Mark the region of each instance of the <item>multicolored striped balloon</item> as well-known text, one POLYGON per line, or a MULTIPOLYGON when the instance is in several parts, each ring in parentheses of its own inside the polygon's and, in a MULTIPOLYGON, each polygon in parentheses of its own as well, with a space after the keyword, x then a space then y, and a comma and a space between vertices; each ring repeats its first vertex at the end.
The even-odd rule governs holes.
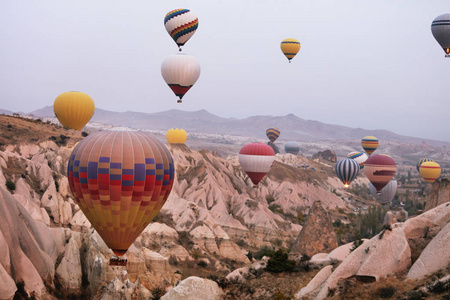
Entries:
POLYGON ((439 176, 441 172, 441 168, 439 164, 435 162, 431 161, 427 161, 429 162, 425 162, 420 165, 420 175, 421 175, 425 182, 430 183, 434 182, 439 176))
POLYGON ((416 168, 419 173, 420 173, 420 167, 422 163, 427 162, 432 162, 434 161, 430 158, 424 158, 420 159, 416 165, 416 168))
POLYGON ((395 196, 397 190, 398 184, 396 180, 397 179, 392 179, 385 187, 381 189, 380 193, 377 193, 377 191, 373 184, 369 182, 369 188, 371 195, 375 198, 378 203, 382 204, 386 204, 392 202, 392 201, 395 196))
POLYGON ((348 188, 349 184, 356 178, 360 170, 359 164, 354 160, 349 158, 345 158, 338 161, 335 166, 335 170, 336 174, 339 178, 344 184, 345 188, 348 188))
POLYGON ((361 141, 362 148, 363 148, 366 153, 370 156, 377 148, 379 144, 379 140, 376 137, 372 136, 365 136, 361 141))
POLYGON ((301 45, 299 41, 295 39, 291 38, 287 38, 289 39, 284 39, 281 43, 280 48, 283 53, 287 58, 290 64, 291 61, 296 55, 299 51, 301 47, 301 45))
POLYGON ((262 143, 250 143, 241 148, 239 155, 239 161, 242 168, 254 184, 256 186, 262 180, 272 167, 275 157, 275 153, 271 147, 262 143))
POLYGON ((266 135, 272 143, 273 142, 280 136, 280 131, 279 129, 274 127, 271 127, 266 130, 266 135))
POLYGON ((397 170, 397 167, 395 162, 390 156, 381 154, 382 155, 377 155, 371 156, 366 160, 365 165, 365 172, 367 177, 376 189, 378 194, 383 189, 395 175, 397 170))
POLYGON ((450 14, 448 13, 439 16, 434 19, 431 26, 431 30, 433 35, 444 51, 445 53, 445 57, 450 57, 450 14))
POLYGON ((356 152, 352 152, 347 155, 347 159, 348 158, 354 159, 359 165, 361 170, 362 169, 364 168, 365 161, 368 159, 368 155, 364 152, 354 151, 356 152))
POLYGON ((164 24, 167 31, 172 38, 178 46, 180 51, 182 46, 193 36, 198 27, 198 19, 195 14, 188 9, 176 9, 167 13, 164 19, 164 24))
POLYGON ((118 256, 124 255, 130 246, 156 215, 167 199, 172 189, 174 178, 174 163, 170 152, 162 143, 155 138, 146 134, 137 132, 115 131, 117 132, 101 132, 93 134, 81 140, 71 153, 68 164, 68 179, 70 188, 77 204, 107 245, 118 256))
POLYGON ((179 97, 178 103, 182 103, 182 99, 184 96, 195 83, 198 79, 200 75, 201 70, 200 65, 196 59, 192 56, 182 53, 178 53, 169 56, 164 60, 161 66, 161 72, 162 76, 167 84, 171 88, 175 95, 179 97))

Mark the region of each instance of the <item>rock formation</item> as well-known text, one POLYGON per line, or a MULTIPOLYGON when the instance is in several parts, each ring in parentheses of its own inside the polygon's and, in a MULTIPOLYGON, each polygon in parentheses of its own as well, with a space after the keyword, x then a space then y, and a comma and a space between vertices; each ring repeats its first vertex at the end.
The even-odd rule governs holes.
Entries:
POLYGON ((332 225, 331 219, 329 215, 322 206, 320 201, 315 201, 301 231, 294 245, 291 249, 290 254, 291 257, 306 255, 310 257, 318 253, 329 252, 338 247, 337 238, 332 225))
POLYGON ((426 204, 425 207, 425 211, 429 210, 446 202, 450 201, 450 183, 448 179, 449 178, 440 178, 442 179, 437 179, 432 185, 432 190, 429 199, 426 204))
POLYGON ((313 161, 314 160, 318 159, 319 160, 321 159, 329 162, 336 163, 337 159, 335 152, 332 150, 323 150, 325 151, 320 151, 312 156, 313 161))
POLYGON ((222 299, 223 292, 216 282, 207 279, 191 276, 182 281, 175 287, 163 296, 162 295, 161 300, 177 300, 181 299, 188 300, 218 300, 222 299))

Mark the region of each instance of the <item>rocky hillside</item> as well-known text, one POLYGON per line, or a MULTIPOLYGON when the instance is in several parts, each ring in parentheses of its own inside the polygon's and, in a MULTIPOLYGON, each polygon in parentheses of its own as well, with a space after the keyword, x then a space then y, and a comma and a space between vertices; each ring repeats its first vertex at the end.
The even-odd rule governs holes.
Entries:
MULTIPOLYGON (((254 188, 240 167, 237 156, 221 157, 206 150, 194 151, 183 145, 168 145, 176 165, 176 179, 171 195, 159 214, 134 243, 127 253, 128 265, 126 269, 109 266, 108 262, 112 254, 83 215, 70 193, 66 173, 67 160, 76 142, 82 138, 80 133, 42 122, 12 118, 1 124, 4 144, 0 146, 0 280, 0 299, 26 298, 49 299, 81 298, 112 299, 123 297, 134 299, 156 298, 175 286, 163 299, 173 299, 194 292, 194 297, 213 295, 217 299, 254 299, 256 295, 244 291, 234 278, 229 286, 217 279, 237 270, 237 274, 249 270, 257 282, 259 299, 270 299, 283 282, 267 275, 261 276, 264 263, 250 261, 252 255, 265 247, 289 249, 301 234, 302 224, 309 226, 321 218, 310 216, 305 224, 305 216, 316 213, 310 209, 318 199, 329 218, 326 224, 336 221, 349 224, 350 211, 375 203, 343 189, 341 182, 334 176, 332 163, 311 160, 302 156, 277 155, 274 166, 258 188, 254 188), (215 278, 225 290, 212 281, 192 276, 215 278)), ((405 271, 417 261, 424 261, 435 254, 423 254, 425 247, 437 237, 448 222, 448 212, 445 195, 438 195, 444 188, 442 184, 433 193, 431 197, 437 197, 436 204, 444 203, 424 215, 392 227, 392 231, 386 231, 382 243, 376 242, 376 236, 348 256, 351 243, 312 259, 321 264, 341 262, 343 266, 348 257, 355 257, 354 265, 331 275, 331 269, 315 268, 285 286, 293 292, 315 283, 314 295, 323 295, 337 286, 347 274, 370 276, 378 279, 401 270, 405 271), (397 255, 387 263, 385 273, 368 268, 387 256, 377 250, 381 245, 397 255), (366 261, 364 250, 368 247, 373 256, 370 263, 366 261), (364 272, 355 271, 358 264, 364 267, 364 272)), ((367 185, 367 179, 362 175, 356 180, 355 185, 367 185)), ((286 274, 281 277, 288 281, 292 275, 286 274)))
MULTIPOLYGON (((312 203, 319 199, 328 210, 352 210, 355 204, 347 200, 351 196, 333 174, 333 166, 309 160, 303 156, 278 155, 271 171, 258 188, 254 188, 240 167, 236 156, 222 158, 207 151, 193 151, 185 146, 169 146, 176 163, 176 178, 172 193, 155 222, 149 226, 130 249, 127 256, 129 262, 126 274, 120 275, 130 282, 126 288, 135 293, 149 293, 153 289, 176 284, 178 280, 197 273, 206 275, 219 272, 225 274, 237 266, 249 263, 248 251, 255 252, 263 246, 290 247, 302 229, 300 216, 307 214, 312 203)), ((112 279, 120 277, 119 271, 107 264, 112 254, 93 230, 70 194, 66 173, 67 160, 76 142, 82 138, 80 133, 39 121, 3 116, 2 129, 3 144, 0 153, 0 214, 0 275, 3 281, 9 283, 0 287, 0 299, 12 297, 16 295, 42 297, 95 296, 98 290, 106 290, 112 279)), ((367 180, 362 176, 357 182, 366 184, 367 180)))

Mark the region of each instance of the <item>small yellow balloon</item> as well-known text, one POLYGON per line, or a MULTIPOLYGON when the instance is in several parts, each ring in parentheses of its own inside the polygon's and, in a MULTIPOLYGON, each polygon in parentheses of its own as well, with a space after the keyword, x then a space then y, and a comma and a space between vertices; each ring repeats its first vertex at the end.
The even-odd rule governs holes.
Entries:
POLYGON ((300 43, 298 40, 291 38, 287 38, 289 39, 285 39, 282 41, 280 46, 283 53, 287 58, 289 61, 290 63, 291 61, 291 59, 295 57, 295 56, 299 51, 301 47, 300 43))
POLYGON ((84 93, 80 92, 71 92, 73 91, 60 94, 54 101, 53 108, 55 115, 58 119, 61 124, 65 127, 73 129, 80 130, 87 124, 92 117, 95 111, 95 106, 94 102, 90 96, 84 93))
POLYGON ((187 139, 187 135, 186 131, 182 129, 178 129, 172 128, 167 131, 166 136, 167 140, 169 144, 183 144, 185 143, 187 139))
POLYGON ((441 168, 439 164, 435 162, 431 161, 429 161, 421 164, 419 170, 420 170, 420 174, 424 180, 426 182, 431 183, 435 181, 439 176, 441 172, 441 168))

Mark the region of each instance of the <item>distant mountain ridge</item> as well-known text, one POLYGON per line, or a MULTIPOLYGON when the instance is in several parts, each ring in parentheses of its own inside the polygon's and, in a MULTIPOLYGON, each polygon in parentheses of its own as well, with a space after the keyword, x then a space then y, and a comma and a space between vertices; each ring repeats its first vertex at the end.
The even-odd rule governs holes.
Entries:
MULTIPOLYGON (((289 114, 285 116, 254 116, 241 119, 220 117, 212 114, 205 110, 193 111, 193 112, 174 109, 166 111, 153 113, 129 112, 115 112, 96 108, 92 122, 142 129, 167 130, 171 128, 182 128, 190 132, 194 132, 214 134, 223 134, 241 136, 254 136, 258 138, 265 138, 265 132, 268 127, 278 127, 281 131, 280 140, 316 141, 351 140, 359 139, 368 135, 373 135, 381 140, 417 144, 426 143, 433 146, 450 146, 449 142, 405 136, 384 129, 371 130, 324 123, 300 118, 293 114, 289 114)), ((38 117, 54 117, 52 106, 48 106, 30 113, 38 117)))

